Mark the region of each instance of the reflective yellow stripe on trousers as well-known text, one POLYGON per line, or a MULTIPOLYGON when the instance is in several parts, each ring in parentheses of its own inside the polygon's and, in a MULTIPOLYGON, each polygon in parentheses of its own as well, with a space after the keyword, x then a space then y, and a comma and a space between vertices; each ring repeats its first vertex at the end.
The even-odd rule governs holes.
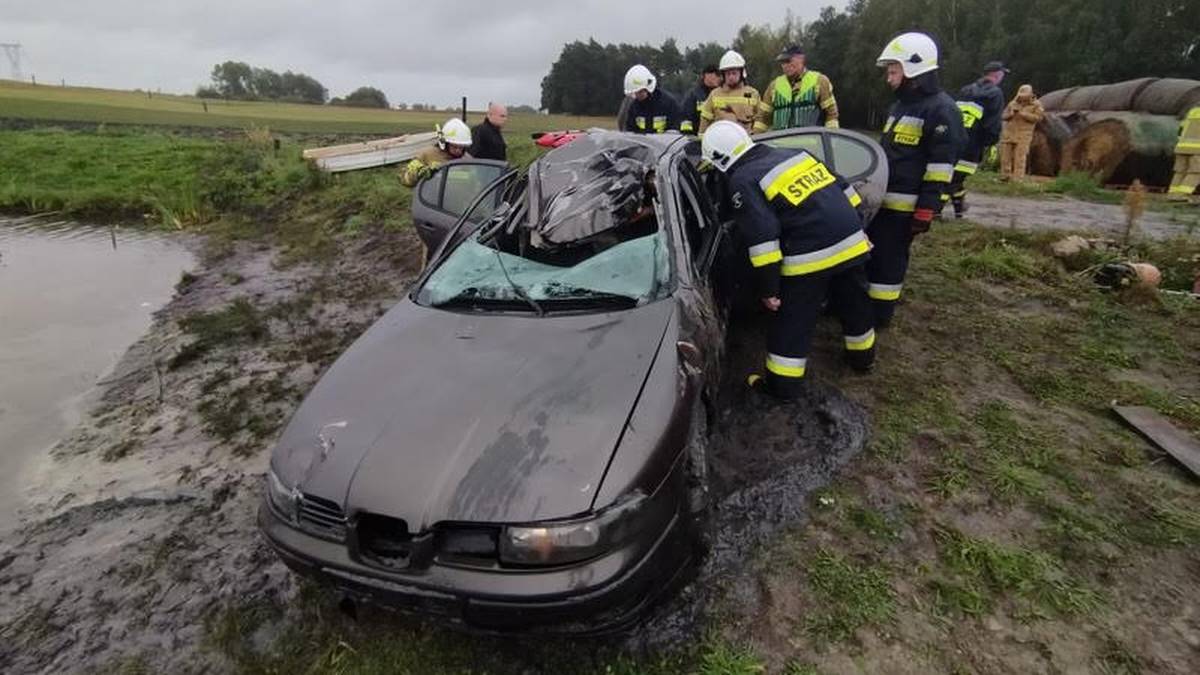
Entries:
POLYGON ((800 358, 786 357, 768 353, 766 361, 766 367, 768 371, 782 377, 802 378, 804 376, 806 367, 806 358, 800 358))
POLYGON ((845 341, 846 349, 852 351, 863 351, 871 349, 875 343, 875 331, 872 328, 863 334, 858 336, 845 336, 845 341))
POLYGON ((896 301, 900 297, 903 285, 901 284, 886 284, 870 283, 868 290, 869 297, 874 300, 891 301, 896 301))
POLYGON ((974 175, 978 169, 978 163, 964 160, 959 160, 955 166, 955 170, 961 173, 969 175, 974 175))
POLYGON ((797 276, 825 270, 867 253, 871 250, 871 245, 864 232, 860 230, 831 246, 805 254, 784 256, 781 273, 785 276, 797 276))

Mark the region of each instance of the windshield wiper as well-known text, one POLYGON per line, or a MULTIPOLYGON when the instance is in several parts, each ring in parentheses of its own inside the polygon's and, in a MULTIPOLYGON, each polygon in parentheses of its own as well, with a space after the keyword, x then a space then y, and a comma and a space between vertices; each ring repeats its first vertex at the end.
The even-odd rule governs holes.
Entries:
POLYGON ((493 249, 496 255, 497 261, 504 276, 514 293, 518 295, 523 300, 529 304, 533 309, 539 318, 544 316, 545 312, 543 308, 525 292, 526 291, 513 281, 504 265, 503 258, 498 249, 493 249))
POLYGON ((555 309, 562 309, 566 307, 610 307, 626 309, 636 307, 639 303, 638 299, 627 295, 582 289, 571 289, 571 293, 542 298, 541 303, 555 309))
POLYGON ((483 296, 464 292, 430 305, 436 307, 472 307, 505 309, 528 310, 528 303, 518 298, 499 298, 483 296))

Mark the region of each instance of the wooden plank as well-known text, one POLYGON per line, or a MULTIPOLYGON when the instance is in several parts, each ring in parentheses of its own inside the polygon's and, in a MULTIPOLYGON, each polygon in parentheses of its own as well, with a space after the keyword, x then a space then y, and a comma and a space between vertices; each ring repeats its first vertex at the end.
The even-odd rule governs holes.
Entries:
POLYGON ((1200 445, 1193 437, 1174 426, 1165 418, 1150 408, 1139 406, 1113 406, 1113 410, 1128 423, 1177 460, 1200 478, 1200 445))
POLYGON ((350 154, 407 145, 426 145, 432 143, 436 136, 436 132, 425 132, 404 135, 396 137, 314 148, 305 149, 302 154, 305 159, 314 159, 323 157, 350 154))
POLYGON ((340 172, 393 164, 408 161, 433 145, 437 134, 428 132, 386 139, 308 149, 303 152, 303 158, 315 162, 318 167, 329 172, 340 172))

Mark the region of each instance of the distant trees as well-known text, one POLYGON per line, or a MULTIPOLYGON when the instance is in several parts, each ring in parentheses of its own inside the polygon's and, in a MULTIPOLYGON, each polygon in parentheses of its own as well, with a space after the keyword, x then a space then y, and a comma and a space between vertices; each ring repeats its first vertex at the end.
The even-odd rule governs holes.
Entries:
POLYGON ((323 104, 328 98, 328 90, 318 81, 309 75, 287 71, 279 73, 266 68, 253 67, 243 62, 228 61, 214 66, 211 76, 212 86, 198 88, 197 96, 223 98, 237 100, 271 100, 323 104))
POLYGON ((699 72, 706 63, 715 63, 726 48, 716 43, 706 43, 680 51, 673 38, 658 47, 647 45, 601 45, 593 39, 587 42, 577 41, 565 45, 558 59, 542 82, 541 106, 552 112, 569 112, 577 114, 600 115, 615 114, 623 94, 623 77, 627 69, 638 62, 646 65, 659 79, 659 85, 679 96, 696 83, 699 72))
POLYGON ((385 94, 380 90, 376 88, 368 86, 360 87, 349 94, 344 98, 340 98, 336 97, 330 100, 330 105, 341 105, 353 107, 376 108, 388 109, 390 106, 385 94))
MULTIPOLYGON (((824 8, 814 22, 803 24, 790 16, 777 26, 741 26, 730 44, 747 58, 750 84, 762 89, 780 72, 773 58, 782 46, 795 42, 806 46, 810 66, 829 75, 834 84, 844 125, 876 127, 892 98, 875 63, 880 51, 892 36, 909 29, 929 32, 941 45, 941 81, 951 92, 978 76, 978 70, 987 60, 1003 59, 1014 72, 1003 86, 1010 94, 1020 83, 1029 82, 1039 93, 1068 86, 1113 82, 1143 76, 1200 78, 1200 13, 1194 0, 1063 0, 1053 3, 1013 3, 990 0, 850 0, 845 9, 824 8)), ((660 85, 679 95, 688 90, 704 63, 716 61, 725 47, 711 42, 680 50, 672 39, 657 48, 649 45, 602 45, 592 40, 566 44, 542 83, 542 106, 552 112, 607 115, 615 112, 622 96, 621 79, 628 66, 641 61, 659 76, 660 85)))

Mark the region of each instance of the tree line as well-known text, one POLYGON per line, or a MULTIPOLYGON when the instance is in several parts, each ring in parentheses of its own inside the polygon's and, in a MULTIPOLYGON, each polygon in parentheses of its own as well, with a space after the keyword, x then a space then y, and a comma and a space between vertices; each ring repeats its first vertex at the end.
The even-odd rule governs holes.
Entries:
POLYGON ((825 72, 833 80, 844 125, 874 128, 892 101, 875 61, 886 42, 899 31, 920 30, 931 34, 940 46, 942 85, 952 92, 978 76, 980 67, 987 61, 1001 59, 1014 71, 1004 86, 1011 93, 1020 83, 1031 83, 1039 93, 1070 86, 1105 83, 1146 76, 1200 78, 1200 4, 1194 0, 1065 0, 1031 3, 989 0, 852 0, 844 10, 826 7, 813 22, 803 23, 789 15, 780 25, 742 25, 729 44, 705 43, 681 50, 673 39, 660 46, 574 42, 565 45, 542 83, 542 106, 552 113, 614 115, 620 103, 623 72, 635 63, 643 63, 659 76, 659 84, 680 97, 697 82, 698 74, 706 63, 715 63, 726 48, 736 49, 748 59, 748 81, 762 91, 779 72, 774 56, 787 44, 798 43, 806 48, 809 67, 825 72))
POLYGON ((385 108, 391 107, 385 94, 377 88, 368 86, 360 87, 344 97, 329 98, 328 89, 315 78, 307 74, 288 71, 279 73, 267 68, 255 67, 243 62, 227 61, 215 65, 211 73, 211 85, 198 87, 195 95, 202 98, 221 98, 231 100, 256 101, 260 100, 320 104, 342 105, 356 107, 385 108))

